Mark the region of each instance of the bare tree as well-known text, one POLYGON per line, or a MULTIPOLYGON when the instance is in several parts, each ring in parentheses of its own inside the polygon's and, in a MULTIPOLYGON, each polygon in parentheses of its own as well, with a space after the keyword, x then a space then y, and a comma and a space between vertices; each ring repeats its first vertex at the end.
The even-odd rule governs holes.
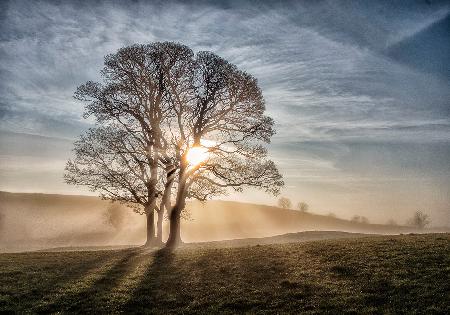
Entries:
MULTIPOLYGON (((140 146, 140 153, 145 156, 138 164, 149 172, 144 184, 140 181, 129 183, 129 191, 135 191, 134 185, 144 185, 146 190, 146 199, 134 198, 133 202, 145 202, 143 213, 147 215, 148 235, 147 244, 153 242, 153 214, 156 209, 158 213, 158 223, 157 240, 161 240, 163 210, 171 203, 167 200, 171 193, 163 193, 171 189, 172 185, 173 169, 177 167, 177 161, 175 157, 171 157, 166 154, 169 144, 166 140, 167 124, 173 113, 169 108, 168 87, 166 80, 166 72, 179 73, 179 68, 190 62, 179 62, 184 58, 188 60, 192 59, 192 52, 185 46, 172 43, 153 43, 146 45, 134 45, 120 49, 117 53, 105 56, 105 65, 102 71, 103 83, 88 82, 77 89, 75 97, 80 100, 87 102, 85 117, 92 116, 96 119, 98 124, 105 126, 112 125, 119 127, 140 146), (157 185, 166 180, 165 188, 158 189, 157 185), (157 198, 162 195, 162 201, 157 208, 157 198), (158 170, 162 168, 167 171, 165 175, 158 170)), ((97 185, 90 185, 91 189, 98 191, 103 191, 103 197, 114 200, 122 200, 121 192, 116 194, 104 194, 104 187, 97 185)), ((184 80, 180 79, 170 83, 173 85, 184 84, 184 80)), ((77 183, 76 178, 72 177, 71 183, 77 183)), ((88 186, 90 182, 84 181, 88 186)))
POLYGON ((126 221, 125 209, 119 204, 117 203, 111 203, 107 208, 103 214, 104 218, 106 224, 113 227, 116 231, 120 231, 123 228, 126 221))
POLYGON ((422 229, 429 225, 431 221, 428 214, 423 213, 425 212, 420 211, 416 211, 414 215, 409 221, 409 225, 422 229))
POLYGON ((387 221, 387 225, 393 226, 397 226, 398 225, 396 221, 394 219, 390 219, 387 221))
MULTIPOLYGON (((180 241, 180 219, 186 203, 186 198, 196 198, 201 200, 229 192, 228 188, 240 191, 246 186, 258 187, 270 193, 277 194, 283 183, 275 164, 268 159, 263 143, 268 143, 274 132, 272 119, 264 115, 264 99, 255 79, 212 53, 200 52, 195 56, 188 47, 174 43, 155 43, 147 45, 135 45, 123 48, 105 58, 105 66, 102 72, 104 84, 89 82, 77 89, 76 98, 87 102, 86 116, 94 116, 99 124, 119 126, 134 141, 141 146, 142 164, 137 163, 136 167, 142 167, 150 173, 143 180, 130 181, 125 195, 139 196, 128 202, 138 203, 143 200, 148 226, 153 224, 153 210, 158 212, 158 235, 161 240, 162 211, 169 211, 170 229, 167 247, 175 247, 180 241), (201 147, 207 152, 207 158, 197 161, 190 156, 201 147), (140 192, 147 194, 145 199, 137 194, 133 194, 135 184, 140 185, 140 192), (170 197, 174 188, 175 202, 172 207, 170 197), (159 208, 155 201, 160 198, 159 208)), ((95 191, 103 190, 103 197, 114 200, 121 200, 125 191, 115 194, 104 193, 114 179, 101 185, 92 184, 87 180, 79 181, 75 175, 68 182, 89 185, 95 191)), ((77 162, 72 162, 74 172, 77 162)), ((149 239, 152 228, 148 227, 149 239)))
POLYGON ((351 222, 357 223, 368 224, 369 224, 369 221, 367 217, 358 215, 354 215, 351 220, 351 222))
POLYGON ((170 128, 176 156, 179 162, 176 199, 170 214, 170 229, 167 247, 175 247, 180 241, 180 215, 186 204, 186 198, 196 198, 200 200, 227 193, 229 188, 239 192, 246 186, 258 187, 270 193, 277 194, 283 183, 275 164, 267 158, 267 152, 263 144, 268 143, 274 132, 272 119, 264 115, 265 108, 264 99, 255 79, 218 56, 209 52, 200 52, 195 56, 195 60, 183 69, 192 73, 175 76, 168 72, 167 81, 169 86, 180 77, 186 78, 185 84, 180 85, 169 92, 175 118, 170 128), (189 157, 193 151, 204 152, 205 158, 195 161, 189 157))
POLYGON ((299 202, 297 206, 297 209, 301 211, 302 212, 307 212, 309 209, 309 205, 305 202, 299 202))
POLYGON ((75 157, 67 162, 64 176, 67 183, 77 185, 87 186, 93 191, 99 192, 102 198, 123 203, 131 207, 135 212, 147 215, 147 246, 154 241, 154 210, 158 187, 153 182, 157 169, 151 167, 152 163, 142 143, 125 130, 120 129, 120 126, 110 126, 91 129, 76 142, 74 149, 75 157))
POLYGON ((290 209, 292 207, 292 203, 290 199, 286 197, 282 197, 278 199, 278 206, 281 208, 286 209, 290 209))
POLYGON ((367 217, 363 216, 361 216, 360 221, 362 224, 369 224, 369 221, 367 217))
POLYGON ((2 238, 3 230, 5 223, 5 216, 1 207, 0 208, 0 241, 2 238))

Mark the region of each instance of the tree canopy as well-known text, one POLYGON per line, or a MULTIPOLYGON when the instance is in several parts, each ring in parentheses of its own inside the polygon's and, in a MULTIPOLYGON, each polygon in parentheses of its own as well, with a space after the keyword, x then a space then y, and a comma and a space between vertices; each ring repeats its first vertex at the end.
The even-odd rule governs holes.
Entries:
POLYGON ((105 65, 101 72, 103 83, 89 82, 80 86, 75 93, 76 98, 87 103, 85 117, 94 116, 98 126, 84 134, 75 144, 75 158, 69 161, 66 168, 67 183, 85 185, 100 193, 102 197, 135 205, 135 209, 150 216, 156 210, 160 219, 164 210, 169 211, 170 231, 168 246, 176 246, 180 241, 180 216, 186 205, 186 198, 206 199, 226 193, 231 189, 237 191, 250 186, 259 188, 269 193, 277 194, 283 184, 281 176, 264 146, 275 132, 272 119, 264 114, 265 106, 264 98, 255 78, 211 52, 200 52, 195 55, 189 47, 169 42, 145 44, 121 48, 117 53, 105 56, 105 65), (205 152, 205 158, 194 163, 188 154, 201 147, 205 152), (173 207, 171 201, 171 195, 175 196, 173 207))

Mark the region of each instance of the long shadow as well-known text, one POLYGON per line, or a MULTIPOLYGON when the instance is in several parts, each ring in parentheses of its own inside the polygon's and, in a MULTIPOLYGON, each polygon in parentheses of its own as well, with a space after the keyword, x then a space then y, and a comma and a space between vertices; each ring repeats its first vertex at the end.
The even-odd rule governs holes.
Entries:
POLYGON ((67 288, 68 293, 63 294, 49 304, 42 306, 35 311, 39 313, 45 313, 62 312, 77 313, 96 312, 99 306, 104 304, 98 299, 106 292, 108 292, 115 287, 125 274, 129 272, 130 268, 130 262, 141 253, 141 249, 128 249, 119 252, 123 256, 116 261, 105 265, 101 268, 89 274, 87 273, 70 287, 67 288))
MULTIPOLYGON (((264 299, 260 300, 254 294, 245 291, 251 291, 254 286, 259 287, 264 281, 262 266, 259 262, 251 260, 242 261, 243 248, 218 251, 214 249, 200 248, 190 248, 186 250, 182 250, 173 252, 163 249, 154 253, 152 262, 145 272, 141 280, 127 302, 120 308, 120 312, 128 314, 133 313, 149 313, 156 314, 177 313, 181 312, 186 313, 224 312, 228 313, 243 312, 248 312, 266 302, 264 299), (232 287, 237 283, 241 284, 242 288, 232 287)), ((285 273, 285 266, 275 268, 277 273, 285 273)), ((267 284, 267 290, 273 290, 274 284, 267 284)))
MULTIPOLYGON (((148 258, 153 260, 140 276, 140 280, 129 293, 128 300, 115 308, 118 312, 128 314, 137 313, 141 314, 194 313, 239 313, 265 311, 295 313, 300 309, 307 311, 321 310, 325 312, 343 311, 339 304, 332 301, 333 293, 329 288, 322 284, 316 276, 303 273, 297 274, 298 265, 305 256, 304 252, 293 253, 289 250, 276 250, 268 245, 259 247, 221 249, 201 248, 183 248, 174 252, 163 249, 155 252, 148 258)), ((308 271, 307 266, 303 271, 308 271)))
MULTIPOLYGON (((27 269, 25 274, 26 280, 29 284, 25 289, 19 292, 11 292, 14 296, 10 303, 3 306, 2 311, 21 312, 35 308, 39 308, 43 305, 50 303, 57 296, 73 283, 85 277, 93 271, 101 267, 111 257, 108 255, 90 255, 86 256, 82 255, 83 265, 72 256, 77 253, 51 253, 47 255, 38 253, 43 256, 42 260, 33 258, 34 264, 31 266, 19 266, 27 269), (67 269, 63 271, 55 269, 61 266, 61 259, 67 264, 69 264, 67 269), (50 263, 46 263, 50 259, 55 259, 50 263)), ((19 286, 22 280, 11 278, 16 281, 19 286)), ((26 254, 31 256, 34 254, 26 254)))
MULTIPOLYGON (((219 250, 204 248, 188 248, 190 249, 172 252, 165 250, 155 252, 152 263, 147 269, 140 282, 130 297, 129 301, 120 308, 120 312, 128 314, 133 313, 150 313, 154 314, 179 313, 237 313, 257 311, 261 309, 275 311, 287 300, 300 300, 292 303, 298 305, 303 300, 307 300, 318 295, 317 289, 322 289, 307 279, 286 280, 283 276, 289 273, 289 264, 276 265, 277 257, 266 261, 256 259, 244 248, 223 249, 219 250), (278 290, 278 301, 269 301, 267 297, 274 297, 273 290, 278 290)), ((328 294, 322 290, 320 294, 328 294)))
POLYGON ((181 271, 174 262, 177 254, 176 252, 163 248, 153 253, 153 260, 143 274, 140 282, 130 296, 129 300, 120 307, 120 312, 128 314, 135 313, 161 313, 163 308, 165 310, 177 307, 177 301, 173 297, 170 292, 179 288, 180 280, 179 276, 181 271))

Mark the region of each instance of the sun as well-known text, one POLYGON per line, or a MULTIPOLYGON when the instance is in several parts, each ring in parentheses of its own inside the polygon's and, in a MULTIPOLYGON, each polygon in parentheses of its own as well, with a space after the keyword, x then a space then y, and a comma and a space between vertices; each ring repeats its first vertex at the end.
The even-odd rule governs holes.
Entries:
POLYGON ((205 161, 208 157, 208 149, 204 147, 199 146, 195 146, 195 147, 190 148, 187 154, 186 158, 188 162, 191 166, 194 166, 199 164, 205 161))

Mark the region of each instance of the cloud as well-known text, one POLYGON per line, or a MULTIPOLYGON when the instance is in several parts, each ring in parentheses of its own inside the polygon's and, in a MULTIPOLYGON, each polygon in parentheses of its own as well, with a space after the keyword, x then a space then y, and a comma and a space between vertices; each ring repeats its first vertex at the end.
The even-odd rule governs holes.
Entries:
MULTIPOLYGON (((440 167, 443 174, 450 175, 441 152, 450 148, 450 79, 435 69, 448 67, 446 59, 429 57, 428 50, 417 55, 420 59, 412 63, 404 58, 425 35, 428 45, 448 45, 448 41, 438 32, 428 37, 428 30, 449 17, 450 5, 446 1, 429 3, 425 1, 363 2, 352 3, 331 1, 309 2, 238 1, 146 2, 101 1, 95 4, 78 1, 12 1, 1 3, 0 28, 0 121, 2 130, 73 139, 93 123, 81 120, 84 105, 71 98, 76 87, 88 80, 98 80, 104 56, 125 45, 166 40, 183 42, 195 50, 212 50, 258 78, 266 99, 268 113, 276 120, 277 134, 273 140, 271 153, 281 166, 291 193, 301 189, 316 197, 321 192, 333 191, 349 198, 347 188, 360 193, 365 189, 369 196, 372 183, 381 191, 380 183, 389 183, 401 190, 411 191, 413 185, 422 189, 443 181, 436 171, 440 167), (366 173, 364 169, 373 167, 373 156, 382 156, 376 172, 366 173), (403 159, 409 160, 413 170, 403 177, 403 159), (427 64, 428 58, 433 59, 433 67, 423 68, 420 64, 427 64), (393 47, 400 47, 401 57, 392 53, 393 47), (420 152, 418 161, 414 159, 416 150, 420 152), (412 183, 398 183, 407 178, 412 183), (422 144, 429 152, 419 150, 422 144)), ((439 208, 450 205, 449 196, 440 199, 439 208)), ((341 203, 341 210, 352 203, 341 203)), ((367 202, 373 199, 360 197, 367 202)))

